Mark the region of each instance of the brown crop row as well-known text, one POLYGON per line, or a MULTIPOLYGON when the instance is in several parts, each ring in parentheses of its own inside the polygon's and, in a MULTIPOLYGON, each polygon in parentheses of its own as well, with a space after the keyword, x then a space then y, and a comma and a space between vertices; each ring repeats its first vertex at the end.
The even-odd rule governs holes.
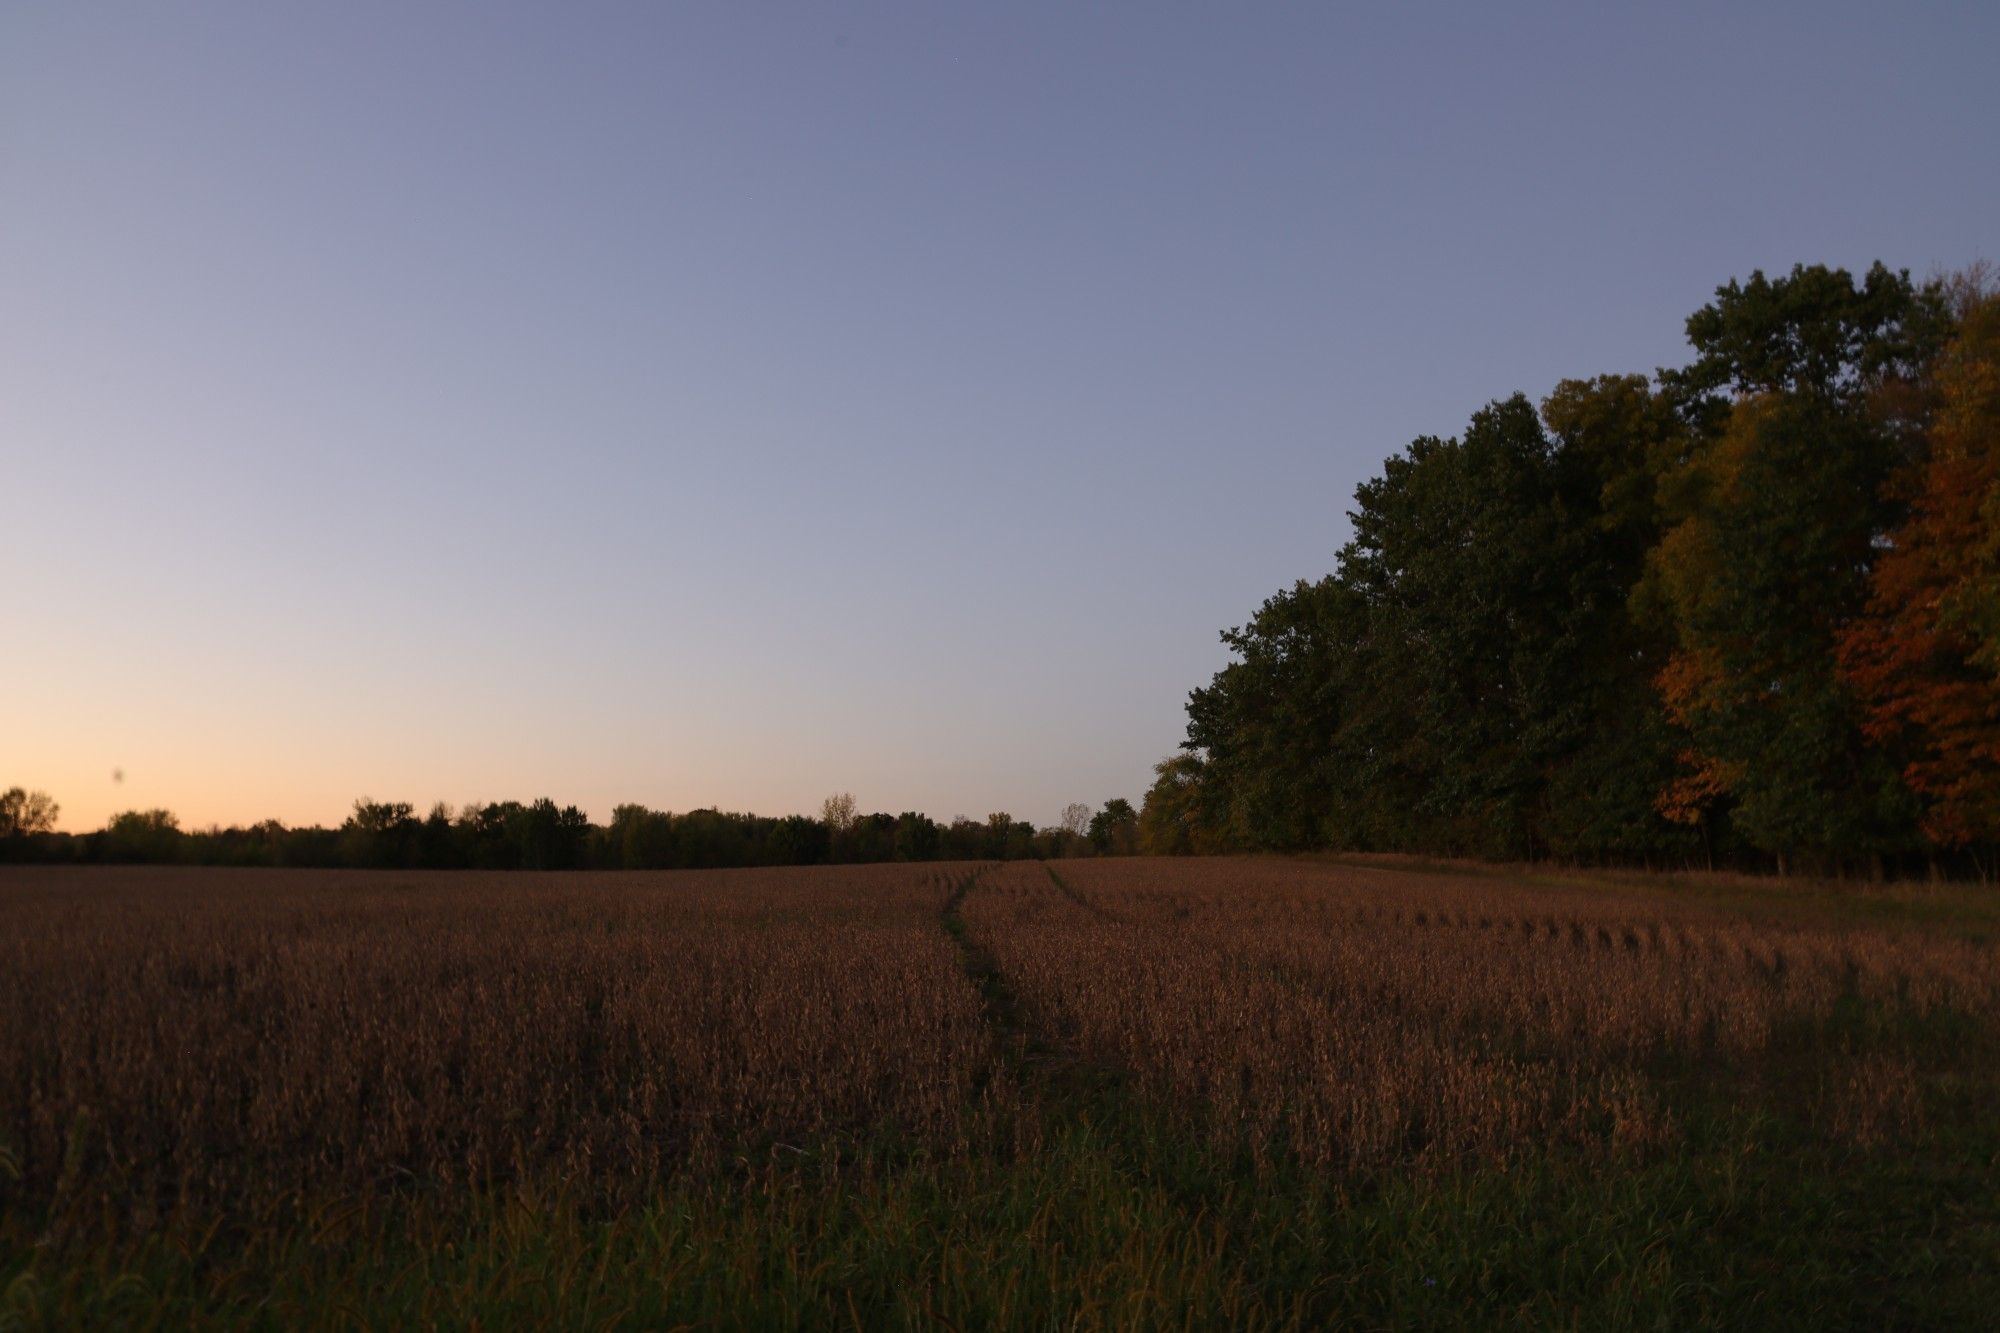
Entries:
POLYGON ((1850 1144, 1896 1143, 1921 1133, 1942 1065, 2000 1047, 2000 950, 1935 932, 1751 918, 1642 890, 1603 890, 1276 860, 1101 861, 991 866, 897 866, 564 876, 133 869, 0 871, 0 1210, 39 1216, 120 1211, 125 1225, 316 1192, 450 1188, 514 1178, 574 1182, 611 1199, 741 1152, 803 1152, 885 1134, 939 1151, 969 1150, 986 1107, 1023 1108, 1010 1072, 1017 1024, 1082 1060, 1127 1072, 1138 1095, 1211 1143, 1342 1171, 1499 1160, 1557 1145, 1589 1153, 1645 1151, 1683 1134, 1690 1087, 1727 1099, 1792 1098, 1821 1133, 1850 1144), (1003 996, 981 996, 989 958, 1003 996), (969 953, 945 928, 963 915, 969 953))
POLYGON ((938 919, 953 878, 950 868, 860 868, 568 877, 146 870, 8 877, 0 923, 0 1148, 12 1157, 13 1189, 60 1208, 79 1196, 146 1214, 175 1206, 394 1181, 449 1185, 525 1174, 587 1179, 592 1187, 642 1182, 745 1142, 801 1144, 818 1136, 897 1130, 929 1142, 953 1142, 990 1055, 979 999, 938 919))
POLYGON ((1931 1020, 1954 1015, 1990 1036, 2000 1015, 2000 956, 1991 946, 1894 930, 1763 924, 1659 896, 1266 860, 1166 863, 1129 860, 1006 866, 987 875, 966 914, 1036 1021, 1091 1059, 1129 1069, 1149 1096, 1198 1118, 1216 1138, 1337 1168, 1507 1155, 1559 1141, 1598 1151, 1658 1144, 1678 1133, 1666 1083, 1698 1081, 1730 1098, 1811 1087, 1821 1128, 1856 1143, 1908 1137, 1921 1129, 1920 1052, 1910 1049, 1931 1020))

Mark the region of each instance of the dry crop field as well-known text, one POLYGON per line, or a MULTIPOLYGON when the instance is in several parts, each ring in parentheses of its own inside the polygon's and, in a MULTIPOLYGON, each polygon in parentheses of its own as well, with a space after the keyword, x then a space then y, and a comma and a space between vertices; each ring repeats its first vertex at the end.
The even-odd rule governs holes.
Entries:
POLYGON ((1018 1326, 1584 1324, 1954 1325, 2000 1300, 2000 961, 1992 905, 1967 889, 1818 893, 1755 885, 1572 878, 1280 859, 1117 860, 578 875, 12 868, 0 877, 0 1328, 95 1325, 1018 1326))

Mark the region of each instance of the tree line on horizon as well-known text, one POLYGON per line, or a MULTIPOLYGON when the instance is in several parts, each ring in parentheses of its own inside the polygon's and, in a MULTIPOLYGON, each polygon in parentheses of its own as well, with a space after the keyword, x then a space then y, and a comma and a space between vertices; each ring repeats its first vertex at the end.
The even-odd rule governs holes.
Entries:
POLYGON ((902 861, 1042 859, 1135 853, 1138 841, 1138 811, 1125 799, 1112 799, 1095 811, 1080 802, 1066 807, 1056 825, 1041 828, 1000 811, 979 822, 962 816, 943 823, 919 812, 862 813, 847 792, 828 797, 819 814, 776 817, 703 809, 672 813, 630 803, 616 807, 608 824, 594 825, 579 808, 553 801, 472 803, 456 809, 440 802, 421 817, 410 803, 360 799, 340 827, 292 827, 270 819, 252 825, 186 830, 167 809, 116 813, 99 832, 56 832, 58 805, 45 794, 16 788, 0 793, 0 860, 47 863, 160 864, 379 869, 693 869, 902 861))
POLYGON ((1141 848, 1155 852, 1335 849, 1674 867, 1720 866, 1817 874, 1993 874, 2000 843, 2000 304, 1986 267, 1919 284, 1877 262, 1863 277, 1819 265, 1727 284, 1685 323, 1694 358, 1681 369, 1563 381, 1537 407, 1520 394, 1477 411, 1462 437, 1417 439, 1359 487, 1333 573, 1279 592, 1224 638, 1234 659, 1189 698, 1183 751, 1161 763, 1141 816, 1141 848))
POLYGON ((1419 437, 1356 490, 1351 535, 1327 576, 1280 591, 1223 638, 1235 659, 1189 697, 1183 751, 1161 763, 1140 812, 1119 800, 1042 829, 1004 814, 940 823, 918 813, 859 815, 849 798, 831 798, 817 819, 619 806, 606 826, 547 799, 431 810, 363 800, 341 827, 182 830, 167 811, 127 811, 95 834, 53 833, 54 802, 18 788, 0 795, 0 859, 272 865, 515 868, 656 868, 1109 854, 1332 850, 1830 874, 1994 874, 2000 867, 2000 298, 1985 267, 1919 284, 1877 262, 1861 277, 1819 264, 1728 283, 1685 322, 1693 358, 1682 368, 1563 381, 1536 406, 1522 393, 1479 410, 1459 438, 1419 437))

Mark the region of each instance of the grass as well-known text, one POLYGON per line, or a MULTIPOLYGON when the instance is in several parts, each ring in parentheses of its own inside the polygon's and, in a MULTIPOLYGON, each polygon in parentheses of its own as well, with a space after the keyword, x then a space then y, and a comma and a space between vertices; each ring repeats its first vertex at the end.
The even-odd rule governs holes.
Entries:
POLYGON ((1554 1157, 1438 1178, 1342 1183, 1287 1168, 1261 1173, 1192 1143, 1100 1088, 1093 1101, 1065 1106, 1041 1143, 1012 1157, 904 1158, 868 1171, 782 1164, 676 1190, 644 1206, 603 1217, 560 1195, 495 1194, 459 1207, 419 1198, 314 1211, 207 1244, 156 1239, 53 1263, 31 1250, 11 1254, 0 1282, 0 1327, 827 1327, 1446 1327, 1975 1327, 2000 1292, 2000 1205, 1957 1153, 1922 1159, 1825 1152, 1786 1141, 1777 1125, 1719 1117, 1682 1153, 1612 1171, 1554 1157))

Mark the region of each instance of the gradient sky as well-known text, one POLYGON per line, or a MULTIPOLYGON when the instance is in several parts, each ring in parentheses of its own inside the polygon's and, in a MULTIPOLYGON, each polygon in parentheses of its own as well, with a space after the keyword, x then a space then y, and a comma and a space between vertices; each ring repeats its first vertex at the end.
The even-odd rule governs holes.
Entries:
POLYGON ((1226 660, 1216 636, 1280 586, 1330 569, 1354 486, 1419 433, 1454 434, 1485 400, 1572 377, 1680 362, 1682 320, 1728 278, 1803 261, 1934 270, 2000 256, 2000 5, 1401 6, 1368 20, 1332 5, 340 4, 11 4, 0 17, 0 549, 13 589, 0 633, 0 783, 49 790, 75 830, 125 808, 167 805, 186 823, 339 821, 356 795, 427 802, 551 795, 605 819, 615 801, 792 812, 848 788, 865 808, 1053 820, 1063 803, 1138 796, 1182 733, 1184 696, 1226 660))

